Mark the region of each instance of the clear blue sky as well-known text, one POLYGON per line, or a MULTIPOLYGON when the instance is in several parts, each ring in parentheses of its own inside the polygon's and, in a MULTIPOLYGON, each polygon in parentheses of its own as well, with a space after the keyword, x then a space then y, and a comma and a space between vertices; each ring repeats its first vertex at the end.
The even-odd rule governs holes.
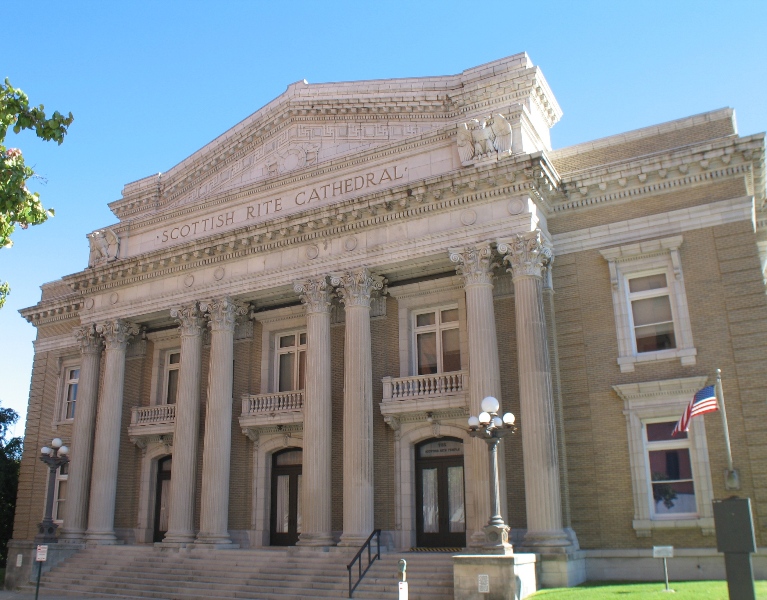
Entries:
POLYGON ((0 250, 0 281, 9 280, 13 291, 0 314, 0 404, 14 408, 25 419, 35 332, 16 312, 39 301, 39 285, 87 267, 87 233, 116 221, 106 204, 120 198, 124 184, 168 169, 283 92, 288 84, 301 79, 317 82, 452 74, 524 50, 543 71, 565 114, 551 133, 556 148, 727 106, 735 107, 741 136, 767 130, 767 53, 764 41, 767 9, 765 0, 691 1, 687 0, 502 2, 331 2, 182 1, 60 2, 37 0, 31 9, 5 16, 0 74, 28 93, 33 103, 76 115, 64 145, 44 144, 30 135, 10 136, 6 145, 21 147, 28 160, 47 181, 34 184, 58 216, 43 225, 15 233, 13 248, 0 250))

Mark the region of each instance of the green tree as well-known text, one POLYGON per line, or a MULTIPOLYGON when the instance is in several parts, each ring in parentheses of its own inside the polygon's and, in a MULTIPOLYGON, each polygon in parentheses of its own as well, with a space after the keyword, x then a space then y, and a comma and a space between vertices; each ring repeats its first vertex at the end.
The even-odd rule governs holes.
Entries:
MULTIPOLYGON (((27 95, 21 90, 11 86, 10 81, 6 78, 4 83, 0 83, 0 249, 10 247, 12 243, 10 237, 17 225, 24 229, 31 225, 41 224, 54 214, 53 210, 43 208, 38 192, 30 192, 26 184, 28 180, 35 176, 34 170, 25 164, 22 152, 17 148, 6 148, 5 139, 10 127, 17 134, 23 130, 34 130, 37 137, 45 141, 54 141, 61 144, 73 119, 72 113, 65 117, 56 110, 49 119, 45 113, 44 106, 31 107, 27 95)), ((0 307, 1 309, 10 290, 7 283, 0 283, 0 307)))
POLYGON ((5 567, 7 558, 7 543, 12 537, 20 466, 23 446, 21 437, 7 438, 9 430, 18 420, 19 416, 13 409, 0 407, 0 567, 5 567))

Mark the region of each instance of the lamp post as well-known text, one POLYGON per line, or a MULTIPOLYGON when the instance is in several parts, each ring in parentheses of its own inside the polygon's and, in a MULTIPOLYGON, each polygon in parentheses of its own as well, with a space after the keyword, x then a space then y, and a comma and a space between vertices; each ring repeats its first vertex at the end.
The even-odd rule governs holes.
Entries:
POLYGON ((469 416, 468 423, 470 436, 482 439, 488 444, 489 456, 491 496, 491 515, 487 524, 484 528, 486 541, 485 548, 489 551, 496 553, 510 554, 513 548, 508 542, 508 534, 510 529, 505 523, 501 515, 497 449, 502 437, 516 431, 515 422, 515 416, 511 413, 505 413, 502 417, 497 414, 499 403, 496 398, 489 396, 482 400, 481 406, 482 412, 478 416, 469 416))
POLYGON ((59 467, 69 462, 68 454, 69 450, 67 446, 64 446, 60 438, 54 438, 51 443, 51 447, 44 446, 41 450, 40 460, 48 465, 49 471, 49 476, 45 516, 43 520, 39 525, 39 532, 35 539, 38 544, 46 544, 57 543, 56 530, 58 525, 53 522, 52 516, 54 497, 56 476, 56 472, 59 467))

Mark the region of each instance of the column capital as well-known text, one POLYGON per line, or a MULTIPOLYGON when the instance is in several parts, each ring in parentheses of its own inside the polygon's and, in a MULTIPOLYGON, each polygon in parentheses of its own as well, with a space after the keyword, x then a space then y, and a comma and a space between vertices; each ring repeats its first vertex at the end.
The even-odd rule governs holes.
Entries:
POLYGON ((499 265, 493 261, 493 252, 489 241, 458 248, 448 248, 449 254, 451 262, 457 263, 456 268, 457 273, 463 276, 465 285, 474 285, 478 284, 491 285, 493 276, 492 270, 499 265))
POLYGON ((208 313, 209 322, 209 326, 213 331, 222 330, 234 330, 237 317, 246 315, 248 311, 247 305, 236 301, 229 297, 212 299, 201 302, 199 306, 201 311, 208 313))
POLYGON ((204 316, 197 303, 185 306, 170 308, 170 316, 179 324, 180 334, 183 337, 195 337, 201 335, 204 324, 204 316))
POLYGON ((385 279, 381 276, 372 274, 366 267, 363 267, 342 273, 331 275, 331 284, 338 288, 339 296, 346 307, 355 306, 362 306, 369 307, 371 294, 384 288, 385 279))
POLYGON ((121 319, 114 319, 103 323, 97 324, 95 328, 97 332, 103 336, 107 350, 112 350, 119 349, 125 351, 130 337, 140 334, 141 329, 137 324, 121 319))
POLYGON ((99 354, 102 348, 103 341, 97 332, 94 324, 88 324, 73 329, 73 333, 80 348, 81 354, 99 354))
POLYGON ((328 276, 323 276, 294 282, 294 291, 299 294, 300 299, 304 305, 307 314, 322 313, 330 313, 331 303, 331 298, 333 294, 332 288, 328 284, 328 276))
POLYGON ((507 271, 511 272, 513 280, 522 277, 531 277, 542 278, 546 270, 553 261, 553 255, 551 250, 544 242, 539 229, 531 232, 516 235, 511 238, 503 240, 499 239, 497 243, 498 251, 503 255, 503 259, 510 267, 507 271))

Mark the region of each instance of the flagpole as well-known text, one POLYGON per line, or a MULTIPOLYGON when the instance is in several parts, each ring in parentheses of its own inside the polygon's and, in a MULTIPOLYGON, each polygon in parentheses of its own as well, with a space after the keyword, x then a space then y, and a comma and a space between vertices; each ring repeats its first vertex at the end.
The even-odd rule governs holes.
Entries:
POLYGON ((727 470, 725 474, 725 489, 740 489, 738 473, 734 470, 733 465, 728 425, 725 407, 721 377, 721 369, 716 368, 716 394, 722 419, 726 454, 727 464, 727 470))

